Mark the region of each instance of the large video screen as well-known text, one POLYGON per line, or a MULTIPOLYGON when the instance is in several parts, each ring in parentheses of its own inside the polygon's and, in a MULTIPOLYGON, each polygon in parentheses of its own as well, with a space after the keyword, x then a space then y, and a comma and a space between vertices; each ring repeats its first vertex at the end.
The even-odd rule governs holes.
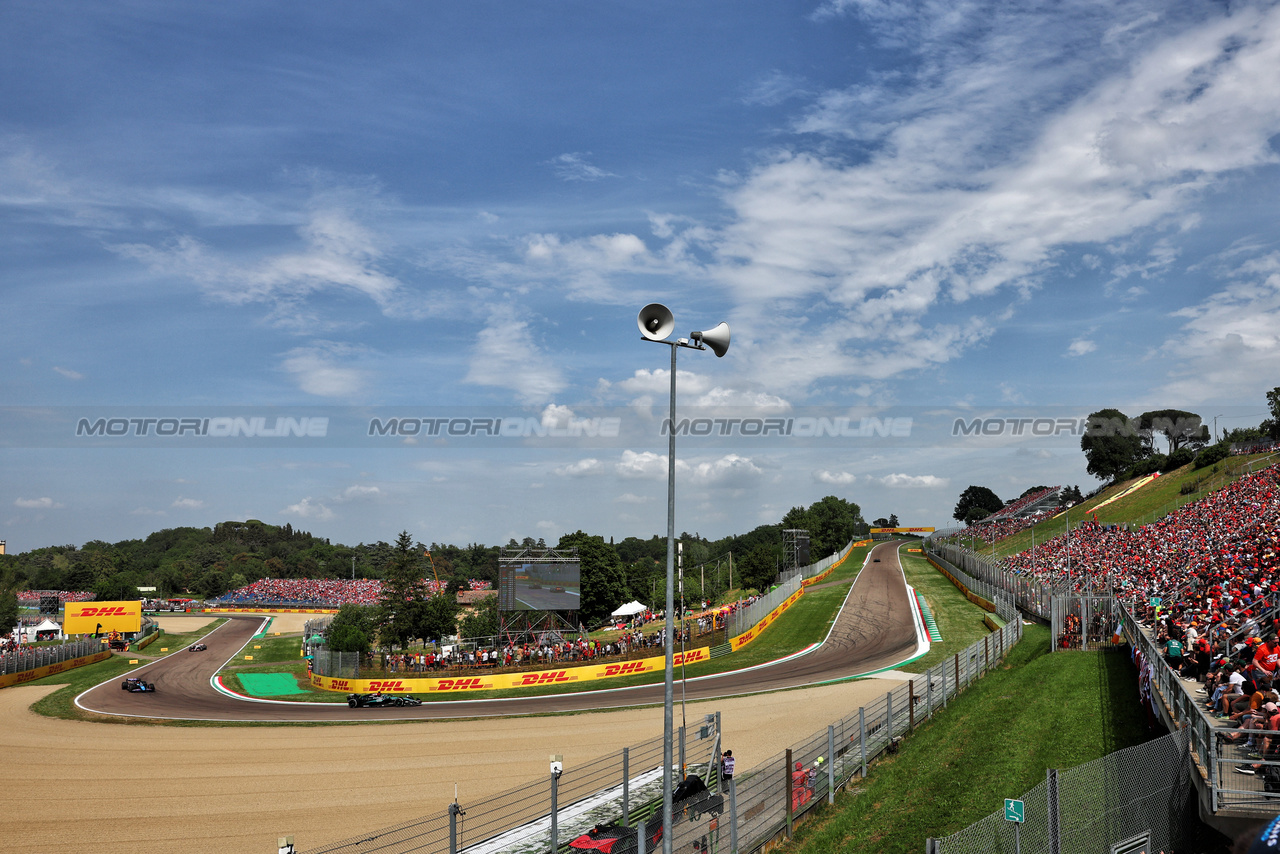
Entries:
POLYGON ((551 611, 580 610, 580 563, 573 562, 525 563, 502 564, 499 568, 499 611, 551 611))

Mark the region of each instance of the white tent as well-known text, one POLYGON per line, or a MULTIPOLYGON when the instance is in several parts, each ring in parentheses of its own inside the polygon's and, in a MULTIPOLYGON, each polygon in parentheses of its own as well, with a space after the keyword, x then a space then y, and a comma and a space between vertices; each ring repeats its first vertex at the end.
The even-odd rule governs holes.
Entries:
POLYGON ((648 608, 635 600, 621 606, 610 615, 616 617, 630 617, 643 612, 648 608))

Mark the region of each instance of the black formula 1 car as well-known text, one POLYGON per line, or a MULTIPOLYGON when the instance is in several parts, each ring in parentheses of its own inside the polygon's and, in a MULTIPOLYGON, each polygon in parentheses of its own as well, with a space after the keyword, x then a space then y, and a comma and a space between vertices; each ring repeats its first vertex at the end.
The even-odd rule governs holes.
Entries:
POLYGON ((197 643, 189 646, 189 651, 205 651, 207 648, 206 644, 202 643, 197 643))
POLYGON ((151 693, 156 691, 155 684, 147 682, 135 677, 128 677, 122 683, 122 690, 136 693, 141 692, 151 693))
POLYGON ((399 707, 418 706, 422 705, 422 701, 413 697, 385 694, 379 692, 370 694, 348 694, 348 704, 350 708, 373 707, 399 707))

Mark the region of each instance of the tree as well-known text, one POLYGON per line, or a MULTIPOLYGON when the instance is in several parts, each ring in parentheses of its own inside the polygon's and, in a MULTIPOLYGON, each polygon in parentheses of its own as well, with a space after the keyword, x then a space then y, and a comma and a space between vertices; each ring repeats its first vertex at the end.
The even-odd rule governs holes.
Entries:
POLYGON ((895 528, 900 526, 899 520, 896 514, 890 514, 888 521, 888 527, 895 527, 895 528))
POLYGON ((375 619, 370 607, 349 603, 341 607, 331 623, 326 634, 326 646, 332 651, 365 653, 370 650, 375 629, 375 619))
POLYGON ((579 608, 580 622, 589 627, 601 623, 620 605, 626 601, 626 590, 620 561, 616 552, 602 537, 589 535, 580 530, 572 534, 565 534, 560 540, 556 548, 577 547, 581 573, 581 592, 579 608))
POLYGON ((498 599, 497 594, 485 597, 478 602, 473 612, 465 614, 459 622, 459 636, 464 639, 485 638, 497 636, 499 628, 499 614, 497 605, 498 599))
POLYGON ((427 587, 423 578, 417 550, 413 539, 407 531, 402 531, 398 536, 384 580, 378 615, 379 641, 382 646, 405 646, 410 639, 423 636, 420 630, 423 619, 421 612, 422 604, 427 598, 427 587))
POLYGON ((1275 387, 1265 395, 1271 417, 1262 423, 1259 429, 1265 430, 1271 439, 1280 439, 1280 387, 1275 387))
POLYGON ((1203 447, 1210 439, 1208 426, 1203 424, 1200 416, 1188 411, 1173 409, 1161 409, 1142 413, 1137 420, 1139 430, 1145 435, 1149 445, 1153 434, 1158 433, 1164 436, 1168 444, 1168 454, 1171 455, 1180 448, 1186 446, 1193 448, 1203 447))
POLYGON ((16 593, 8 590, 0 594, 0 634, 8 635, 19 623, 19 605, 16 593))
POLYGON ((1111 480, 1127 470, 1136 462, 1150 454, 1138 425, 1117 409, 1104 409, 1093 413, 1088 418, 1085 433, 1081 439, 1081 448, 1087 458, 1087 472, 1102 480, 1111 480))
POLYGON ((810 533, 810 552, 816 560, 837 552, 855 538, 856 534, 865 529, 866 525, 858 504, 833 496, 827 496, 807 508, 799 507, 793 508, 783 517, 781 529, 804 529, 810 533))
POLYGON ((953 518, 968 524, 997 512, 1003 508, 1004 504, 990 488, 984 486, 970 485, 961 494, 953 512, 953 518), (974 513, 979 510, 984 512, 979 516, 974 513))
MULTIPOLYGON (((457 619, 459 608, 455 595, 445 592, 430 596, 415 609, 415 618, 412 637, 424 640, 442 640, 457 633, 457 619)), ((493 599, 496 607, 496 595, 493 599)))
POLYGON ((748 551, 735 563, 741 579, 740 586, 744 589, 767 590, 777 575, 778 561, 780 556, 778 547, 766 544, 758 544, 748 551))

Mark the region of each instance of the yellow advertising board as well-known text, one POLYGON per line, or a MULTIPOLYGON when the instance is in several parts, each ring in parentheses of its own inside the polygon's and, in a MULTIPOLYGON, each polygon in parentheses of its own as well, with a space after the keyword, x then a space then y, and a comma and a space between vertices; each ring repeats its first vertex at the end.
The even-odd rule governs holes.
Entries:
POLYGON ((53 675, 85 665, 110 658, 112 654, 108 649, 104 651, 73 659, 44 666, 30 670, 0 675, 0 688, 20 684, 53 675))
POLYGON ((735 652, 755 639, 783 613, 803 595, 805 589, 803 586, 780 604, 748 631, 731 639, 731 649, 735 652))
POLYGON ((141 601, 100 601, 96 602, 65 602, 65 618, 62 631, 67 634, 91 634, 97 632, 113 632, 130 633, 139 631, 141 627, 142 605, 141 601))
MULTIPOLYGON (((353 693, 411 693, 418 694, 508 689, 545 685, 575 683, 665 670, 664 655, 637 660, 584 665, 532 672, 506 673, 476 669, 473 675, 439 678, 418 678, 393 674, 379 679, 348 679, 311 674, 311 685, 317 689, 353 693)), ((710 660, 710 647, 704 647, 674 654, 674 666, 710 660)))

